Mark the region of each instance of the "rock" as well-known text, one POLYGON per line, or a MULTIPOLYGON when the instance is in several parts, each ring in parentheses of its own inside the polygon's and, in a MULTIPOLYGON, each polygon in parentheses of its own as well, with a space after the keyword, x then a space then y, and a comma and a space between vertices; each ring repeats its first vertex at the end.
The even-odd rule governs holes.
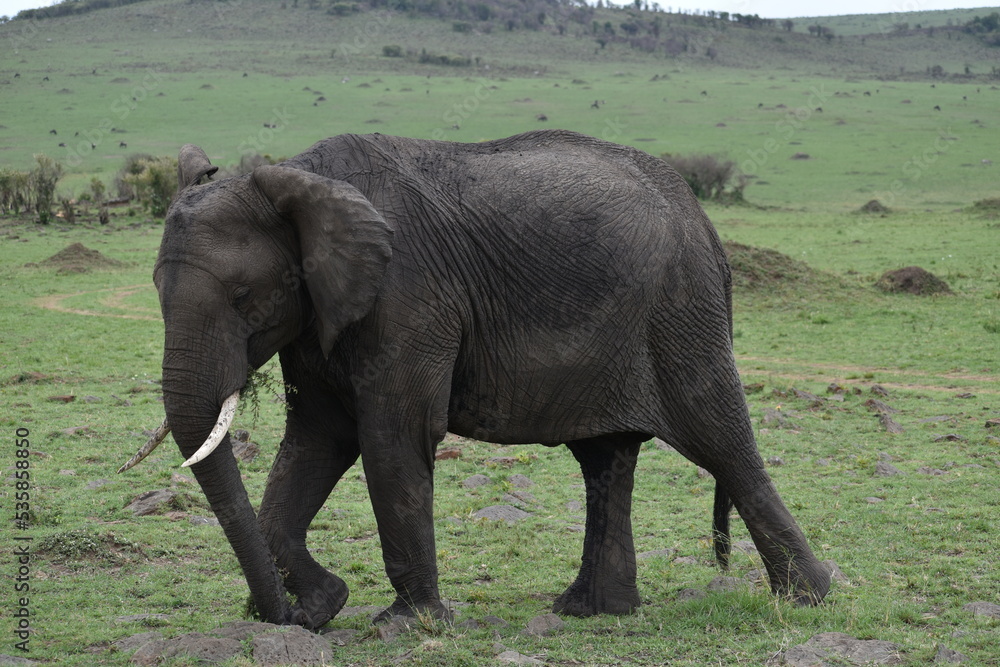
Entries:
POLYGON ((889 397, 889 392, 885 388, 878 384, 874 384, 870 389, 871 393, 880 396, 885 397, 889 397))
POLYGON ((884 499, 877 497, 867 497, 863 500, 869 504, 878 504, 884 502, 884 499))
POLYGON ((904 432, 904 430, 901 425, 894 421, 888 414, 880 413, 878 417, 880 423, 886 432, 896 434, 904 432))
POLYGON ((956 651, 947 648, 942 645, 938 645, 937 651, 933 660, 934 663, 960 663, 965 662, 969 659, 964 655, 956 651))
MULTIPOLYGON (((260 452, 259 446, 255 443, 247 441, 236 440, 232 442, 232 451, 235 458, 239 461, 245 463, 249 463, 253 461, 260 452)), ((246 434, 246 431, 241 432, 246 434)))
POLYGON ((329 640, 324 637, 312 633, 299 626, 291 626, 255 636, 252 641, 254 661, 262 665, 325 665, 330 664, 333 650, 329 640))
POLYGON ((354 643, 356 637, 360 634, 358 630, 349 629, 337 629, 325 631, 321 631, 322 636, 328 640, 332 646, 345 646, 354 643))
POLYGON ((747 585, 747 580, 738 577, 724 576, 717 576, 707 586, 707 591, 718 592, 730 592, 744 589, 747 585))
POLYGON ((536 617, 530 620, 521 634, 535 636, 548 636, 564 628, 566 623, 557 615, 552 613, 548 613, 536 617))
POLYGON ((502 497, 502 501, 517 506, 523 506, 536 500, 535 496, 529 492, 521 490, 517 490, 512 493, 504 494, 502 497))
POLYGON ((864 404, 865 407, 874 412, 881 414, 892 414, 900 411, 877 399, 868 399, 864 404))
POLYGON ((776 428, 782 428, 786 427, 788 421, 786 415, 780 411, 770 408, 764 408, 764 415, 761 420, 761 423, 765 426, 776 428))
POLYGON ((382 611, 383 606, 375 605, 367 605, 363 606, 344 606, 337 615, 337 618, 349 618, 360 615, 371 616, 382 611))
POLYGON ((376 634, 378 639, 385 642, 389 642, 394 640, 400 635, 409 632, 415 625, 417 621, 414 618, 400 615, 396 615, 391 617, 388 621, 376 627, 376 634))
POLYGON ((702 599, 707 597, 707 593, 701 590, 692 588, 687 588, 680 590, 677 596, 677 601, 684 601, 698 599, 702 599))
POLYGON ((696 557, 688 556, 676 558, 673 562, 676 564, 687 565, 694 565, 698 564, 698 560, 696 557))
POLYGON ((994 603, 982 601, 968 603, 962 607, 963 611, 971 612, 975 615, 987 616, 1000 619, 1000 605, 994 603))
POLYGON ((133 623, 153 620, 156 621, 168 621, 170 617, 165 614, 135 614, 133 615, 127 615, 116 617, 115 621, 119 623, 133 623))
POLYGON ((118 651, 123 652, 134 651, 151 642, 163 640, 163 635, 159 632, 145 632, 120 639, 114 642, 114 646, 118 651))
POLYGON ((755 544, 751 541, 747 540, 741 540, 733 543, 732 545, 732 549, 750 555, 756 554, 758 551, 755 544))
POLYGON ((471 489, 480 487, 486 485, 493 483, 487 476, 480 474, 475 474, 463 481, 462 484, 465 488, 471 489))
POLYGON ((157 665, 167 659, 182 656, 191 657, 195 662, 218 663, 243 655, 243 645, 235 639, 210 637, 200 633, 190 633, 174 639, 148 642, 132 655, 132 663, 139 665, 157 665))
POLYGON ((963 442, 967 440, 966 438, 957 434, 952 433, 935 437, 933 442, 963 442))
POLYGON ((891 210, 876 199, 871 200, 860 208, 860 212, 871 214, 887 214, 891 210))
POLYGON ((934 476, 939 476, 948 474, 948 472, 944 470, 934 468, 927 466, 923 466, 918 468, 916 472, 922 474, 934 476))
POLYGON ((894 476, 904 474, 890 463, 881 460, 876 463, 874 476, 883 477, 894 476))
POLYGON ((784 462, 782 458, 777 456, 772 456, 767 459, 767 464, 771 466, 775 466, 775 467, 784 465, 784 462))
POLYGON ((501 520, 508 523, 512 523, 532 515, 531 514, 511 505, 497 505, 484 508, 474 513, 473 517, 477 519, 497 520, 501 520))
POLYGON ((173 491, 169 489, 161 489, 143 493, 133 499, 125 508, 132 511, 135 516, 145 516, 157 513, 166 505, 170 503, 176 498, 177 494, 173 491))
POLYGON ((6 667, 7 666, 28 666, 41 664, 36 661, 30 660, 22 657, 12 656, 4 654, 0 654, 0 666, 6 667))
POLYGON ((512 486, 519 488, 529 488, 534 486, 535 484, 532 480, 521 474, 515 474, 508 477, 507 480, 512 486))
POLYGON ((574 500, 566 502, 566 509, 571 512, 580 512, 584 510, 584 504, 580 501, 574 500))
POLYGON ((508 650, 497 655, 497 658, 501 663, 523 665, 541 665, 546 664, 541 661, 525 655, 513 650, 508 650))
POLYGON ((94 480, 88 483, 85 487, 86 490, 95 490, 105 485, 110 483, 110 480, 104 479, 97 479, 99 480, 94 480))
POLYGON ((496 457, 491 457, 485 460, 485 464, 492 465, 510 467, 517 463, 518 461, 517 457, 505 456, 500 456, 496 457))
POLYGON ((219 527, 221 525, 218 519, 214 517, 192 516, 188 519, 191 525, 203 525, 219 527))
POLYGON ((248 621, 235 621, 224 624, 216 629, 205 633, 217 637, 235 639, 238 641, 244 641, 251 638, 256 635, 271 631, 277 630, 283 627, 271 623, 248 621))
POLYGON ((663 549, 653 550, 640 553, 636 555, 636 558, 641 560, 649 558, 658 557, 669 559, 674 557, 677 553, 677 549, 665 548, 663 549))
POLYGON ((843 664, 844 660, 853 665, 869 664, 884 665, 902 664, 903 661, 899 654, 899 646, 890 642, 878 640, 859 640, 842 633, 829 632, 815 635, 804 644, 792 647, 781 656, 779 664, 791 665, 793 667, 822 667, 843 664))

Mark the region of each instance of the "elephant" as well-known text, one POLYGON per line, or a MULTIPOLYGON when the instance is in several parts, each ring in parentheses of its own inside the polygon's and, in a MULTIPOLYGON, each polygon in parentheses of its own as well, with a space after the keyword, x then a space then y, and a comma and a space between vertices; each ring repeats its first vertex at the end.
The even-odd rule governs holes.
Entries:
POLYGON ((189 143, 179 151, 178 192, 169 209, 154 273, 165 327, 162 386, 166 420, 136 458, 146 455, 171 429, 237 556, 259 615, 268 622, 318 628, 337 614, 349 596, 345 582, 315 561, 305 546, 307 528, 344 473, 361 457, 395 600, 374 620, 419 613, 449 617, 439 592, 432 507, 435 450, 448 432, 498 444, 566 445, 581 467, 586 493, 586 521, 579 575, 554 602, 553 611, 574 616, 632 613, 640 604, 631 520, 634 471, 641 444, 657 436, 713 475, 717 483, 714 523, 717 558, 726 565, 729 513, 735 505, 761 555, 774 593, 815 605, 827 594, 831 578, 784 504, 759 455, 732 348, 731 274, 718 235, 684 180, 669 165, 641 151, 565 130, 544 130, 474 144, 349 133, 320 141, 293 159, 213 182, 214 167, 203 150, 189 143), (289 395, 285 430, 256 515, 232 456, 228 428, 247 375, 277 354, 289 395))

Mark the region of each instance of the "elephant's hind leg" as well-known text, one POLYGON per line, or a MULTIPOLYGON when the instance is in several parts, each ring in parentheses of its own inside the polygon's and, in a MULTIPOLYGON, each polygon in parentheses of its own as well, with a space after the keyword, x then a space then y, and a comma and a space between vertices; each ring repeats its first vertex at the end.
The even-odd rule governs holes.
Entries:
POLYGON ((589 616, 602 613, 625 614, 633 612, 640 604, 636 583, 636 565, 630 515, 634 472, 640 444, 646 437, 636 434, 614 434, 566 444, 580 464, 585 482, 587 514, 582 563, 577 579, 554 603, 553 611, 576 616, 589 616))

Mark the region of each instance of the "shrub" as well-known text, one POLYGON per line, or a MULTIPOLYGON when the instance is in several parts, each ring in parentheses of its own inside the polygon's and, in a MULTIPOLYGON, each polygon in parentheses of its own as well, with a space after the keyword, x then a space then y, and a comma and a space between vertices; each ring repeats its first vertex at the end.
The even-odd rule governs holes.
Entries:
POLYGON ((176 158, 165 157, 141 159, 132 166, 132 173, 128 173, 123 177, 124 182, 131 187, 136 199, 153 215, 157 217, 164 217, 171 201, 177 190, 177 162, 176 158))
POLYGON ((16 215, 23 210, 29 210, 31 200, 30 173, 18 171, 7 168, 0 168, 0 213, 12 212, 16 215))
POLYGON ((143 169, 141 162, 153 160, 153 156, 148 154, 138 153, 127 156, 125 160, 125 164, 115 177, 115 187, 119 197, 126 199, 131 199, 135 198, 134 188, 127 180, 127 176, 140 174, 143 169))
POLYGON ((48 224, 52 217, 52 208, 55 198, 55 192, 56 186, 63 173, 63 167, 59 162, 43 154, 36 154, 35 158, 37 165, 30 175, 30 186, 34 199, 34 207, 39 219, 39 223, 48 224))
POLYGON ((402 57, 403 53, 402 47, 398 45, 387 45, 382 48, 383 56, 395 58, 402 57))
POLYGON ((735 202, 743 201, 743 193, 747 182, 745 177, 738 173, 734 162, 710 155, 700 154, 685 156, 672 156, 667 154, 661 157, 676 170, 685 180, 699 199, 735 202))

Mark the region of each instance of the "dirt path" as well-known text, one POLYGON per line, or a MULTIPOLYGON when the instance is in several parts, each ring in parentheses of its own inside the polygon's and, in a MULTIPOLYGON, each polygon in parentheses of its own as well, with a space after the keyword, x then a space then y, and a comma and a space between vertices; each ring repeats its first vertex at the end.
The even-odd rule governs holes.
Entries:
POLYGON ((160 322, 162 318, 151 309, 132 306, 125 303, 125 299, 141 291, 154 289, 151 284, 139 284, 105 289, 42 297, 33 302, 36 306, 53 311, 86 316, 110 317, 114 318, 160 322), (101 295, 108 294, 98 301, 101 305, 121 312, 104 312, 68 307, 63 303, 70 299, 88 295, 101 295))

